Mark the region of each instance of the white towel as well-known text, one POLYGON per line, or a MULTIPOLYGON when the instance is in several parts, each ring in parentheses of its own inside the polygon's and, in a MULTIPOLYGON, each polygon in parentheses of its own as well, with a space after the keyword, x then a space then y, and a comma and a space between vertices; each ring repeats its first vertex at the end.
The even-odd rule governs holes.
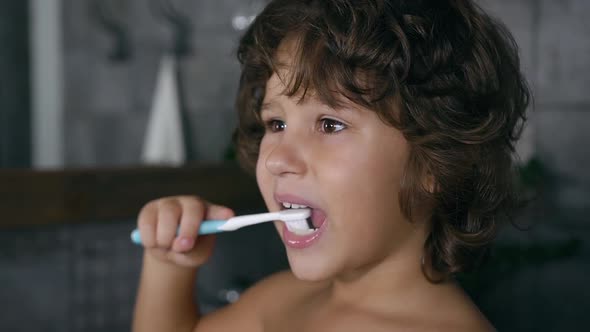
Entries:
POLYGON ((142 155, 142 161, 147 164, 169 166, 178 166, 184 163, 186 158, 182 121, 177 87, 176 66, 176 59, 171 55, 166 55, 162 58, 157 79, 156 88, 154 94, 150 116, 145 137, 142 155))

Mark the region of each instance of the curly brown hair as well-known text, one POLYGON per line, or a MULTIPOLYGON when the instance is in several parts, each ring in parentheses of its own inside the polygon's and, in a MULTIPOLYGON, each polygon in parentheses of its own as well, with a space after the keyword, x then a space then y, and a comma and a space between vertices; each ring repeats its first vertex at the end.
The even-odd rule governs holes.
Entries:
POLYGON ((264 131, 259 115, 267 81, 279 67, 275 54, 280 44, 288 38, 297 40, 285 94, 304 98, 310 88, 322 102, 337 107, 342 96, 359 105, 377 112, 381 119, 402 132, 410 147, 410 156, 405 170, 399 205, 408 220, 425 206, 431 206, 430 232, 425 244, 425 257, 434 270, 445 275, 472 269, 485 257, 500 223, 514 211, 516 201, 513 158, 515 143, 521 133, 530 96, 526 82, 521 73, 517 45, 505 26, 487 14, 470 0, 379 0, 365 1, 343 0, 278 0, 270 2, 249 28, 240 41, 238 56, 243 68, 237 99, 239 126, 235 133, 239 161, 248 169, 252 170, 257 158, 259 145, 264 131), (423 184, 425 175, 434 179, 434 188, 423 184))

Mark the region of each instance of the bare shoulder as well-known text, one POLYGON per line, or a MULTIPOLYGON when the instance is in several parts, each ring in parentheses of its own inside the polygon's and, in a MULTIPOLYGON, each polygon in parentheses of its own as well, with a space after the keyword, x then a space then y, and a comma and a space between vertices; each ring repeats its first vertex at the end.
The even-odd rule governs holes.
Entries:
POLYGON ((282 271, 274 274, 262 280, 244 292, 236 303, 229 305, 202 318, 197 327, 196 331, 229 331, 233 330, 248 331, 263 331, 265 318, 273 315, 290 307, 306 294, 312 292, 314 287, 307 283, 299 280, 289 271, 282 271))
POLYGON ((461 320, 447 321, 441 321, 436 327, 432 325, 432 330, 444 332, 495 332, 496 330, 490 322, 483 316, 479 317, 472 315, 472 313, 467 313, 463 316, 457 318, 461 320))
POLYGON ((450 283, 445 284, 432 284, 425 288, 423 292, 406 301, 406 306, 402 305, 396 300, 390 302, 390 311, 383 311, 381 325, 384 331, 426 331, 449 332, 491 332, 496 331, 494 327, 458 284, 450 283))
POLYGON ((495 332, 496 330, 490 322, 478 311, 474 311, 470 310, 462 313, 458 312, 456 317, 452 320, 441 321, 439 325, 434 330, 444 332, 495 332))
POLYGON ((473 302, 469 296, 457 285, 452 285, 446 293, 444 301, 436 301, 436 307, 438 307, 438 313, 432 316, 432 324, 436 326, 436 331, 471 332, 490 332, 497 331, 485 316, 473 302))

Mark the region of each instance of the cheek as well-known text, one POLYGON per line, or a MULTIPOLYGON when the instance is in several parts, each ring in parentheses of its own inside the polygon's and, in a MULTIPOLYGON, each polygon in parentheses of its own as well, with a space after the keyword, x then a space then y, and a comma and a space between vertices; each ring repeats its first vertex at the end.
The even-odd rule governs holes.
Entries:
POLYGON ((256 165, 256 178, 259 189, 268 208, 269 204, 272 199, 272 193, 271 186, 272 186, 270 173, 268 171, 265 164, 266 156, 265 150, 262 142, 259 148, 259 153, 256 165))
POLYGON ((266 148, 264 148, 268 145, 264 143, 266 140, 264 136, 263 137, 260 142, 258 148, 258 155, 256 163, 256 174, 257 178, 261 176, 264 169, 263 170, 264 164, 264 160, 266 160, 266 148))
POLYGON ((364 163, 349 163, 349 167, 350 173, 340 170, 329 174, 329 180, 334 202, 340 202, 341 211, 344 216, 352 218, 356 220, 377 220, 394 218, 399 215, 399 205, 398 201, 400 186, 400 175, 394 170, 390 168, 381 168, 374 165, 367 165, 364 163))
POLYGON ((399 220, 401 216, 399 205, 399 193, 403 171, 407 159, 404 147, 396 145, 395 148, 366 148, 356 150, 354 154, 346 156, 347 158, 338 160, 339 167, 331 167, 330 172, 324 172, 325 188, 330 190, 334 202, 339 202, 339 215, 347 219, 360 220, 359 225, 363 227, 374 222, 380 223, 384 220, 399 220))

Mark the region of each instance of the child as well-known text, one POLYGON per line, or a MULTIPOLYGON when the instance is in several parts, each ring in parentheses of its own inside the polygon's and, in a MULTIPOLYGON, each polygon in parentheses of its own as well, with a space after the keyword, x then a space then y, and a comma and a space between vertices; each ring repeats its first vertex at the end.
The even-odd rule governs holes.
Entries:
POLYGON ((242 38, 238 53, 243 68, 237 103, 240 120, 236 136, 241 162, 254 171, 263 197, 270 212, 280 210, 295 204, 311 208, 314 232, 305 236, 293 233, 281 221, 274 224, 286 247, 291 270, 267 278, 245 292, 237 302, 201 318, 193 300, 194 282, 198 269, 207 259, 213 247, 213 236, 195 237, 201 220, 230 218, 234 212, 196 197, 169 197, 146 204, 137 222, 146 248, 134 320, 135 331, 489 331, 494 329, 451 277, 456 273, 473 268, 483 258, 499 224, 513 206, 512 155, 524 121, 529 94, 520 70, 516 47, 510 34, 469 0, 368 0, 271 0, 242 38))

